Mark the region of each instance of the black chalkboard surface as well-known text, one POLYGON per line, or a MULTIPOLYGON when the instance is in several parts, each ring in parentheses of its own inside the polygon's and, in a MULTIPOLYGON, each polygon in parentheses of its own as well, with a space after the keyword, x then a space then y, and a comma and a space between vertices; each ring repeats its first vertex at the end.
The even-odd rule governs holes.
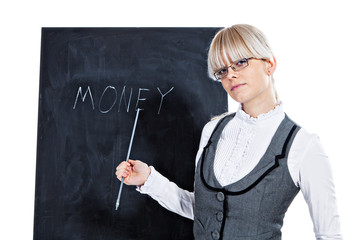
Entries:
POLYGON ((133 186, 124 186, 119 210, 115 212, 115 204, 120 184, 114 173, 117 165, 126 158, 137 108, 141 109, 136 129, 130 158, 139 159, 154 167, 165 176, 182 188, 192 191, 195 158, 203 125, 213 116, 227 111, 227 97, 220 84, 208 79, 206 60, 209 43, 218 30, 217 28, 43 28, 42 33, 36 180, 34 230, 34 239, 88 239, 144 240, 149 239, 192 239, 192 221, 166 210, 148 196, 138 193, 133 186))

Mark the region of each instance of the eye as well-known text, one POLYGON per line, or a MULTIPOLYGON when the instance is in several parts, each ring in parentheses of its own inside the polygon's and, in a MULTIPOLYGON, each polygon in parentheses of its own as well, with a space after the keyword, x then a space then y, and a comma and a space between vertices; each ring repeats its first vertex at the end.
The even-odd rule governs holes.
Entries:
POLYGON ((222 75, 226 73, 227 72, 227 68, 222 68, 224 69, 221 69, 218 71, 217 72, 218 75, 222 75))
POLYGON ((237 67, 241 67, 245 65, 246 65, 246 60, 244 59, 242 59, 238 61, 233 64, 237 67))

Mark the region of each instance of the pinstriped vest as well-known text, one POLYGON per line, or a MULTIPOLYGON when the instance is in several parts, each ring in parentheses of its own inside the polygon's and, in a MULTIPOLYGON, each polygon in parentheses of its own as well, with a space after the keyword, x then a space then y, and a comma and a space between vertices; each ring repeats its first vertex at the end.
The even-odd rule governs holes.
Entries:
POLYGON ((236 182, 222 187, 217 180, 214 173, 214 161, 216 149, 221 133, 226 125, 234 116, 234 114, 227 116, 220 120, 209 139, 208 143, 204 148, 203 153, 197 165, 195 173, 195 191, 194 226, 193 230, 195 239, 198 240, 220 239, 225 240, 281 240, 281 229, 285 213, 298 192, 299 188, 295 186, 290 175, 287 164, 287 159, 289 150, 295 136, 300 128, 286 115, 274 135, 265 153, 253 170, 243 178, 236 182))

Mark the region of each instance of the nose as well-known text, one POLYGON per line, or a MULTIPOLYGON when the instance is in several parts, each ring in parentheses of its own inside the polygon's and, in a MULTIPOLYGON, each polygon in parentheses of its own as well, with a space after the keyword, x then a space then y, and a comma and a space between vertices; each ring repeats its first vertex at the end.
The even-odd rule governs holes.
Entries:
POLYGON ((237 72, 236 72, 232 69, 233 68, 229 66, 227 70, 228 70, 228 73, 226 77, 227 78, 230 80, 232 79, 236 79, 237 77, 237 72))

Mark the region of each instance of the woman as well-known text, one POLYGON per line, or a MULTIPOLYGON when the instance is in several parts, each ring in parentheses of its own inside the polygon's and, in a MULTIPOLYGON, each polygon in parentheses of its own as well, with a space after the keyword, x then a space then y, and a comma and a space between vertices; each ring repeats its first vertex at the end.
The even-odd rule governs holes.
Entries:
POLYGON ((153 168, 140 161, 122 162, 117 168, 116 174, 119 180, 124 177, 127 185, 137 185, 140 192, 149 195, 166 208, 183 216, 194 220, 194 239, 249 239, 253 240, 272 239, 281 239, 281 228, 285 212, 300 189, 308 205, 313 222, 316 239, 341 239, 339 219, 337 212, 335 192, 329 162, 317 136, 309 133, 295 123, 284 113, 282 104, 277 98, 273 76, 276 69, 276 62, 267 40, 261 31, 250 25, 235 25, 223 29, 216 34, 209 49, 208 62, 209 75, 216 80, 221 81, 223 87, 234 100, 240 103, 238 111, 234 114, 225 114, 207 123, 203 130, 199 148, 196 158, 195 187, 194 193, 181 189, 160 174, 153 168))

